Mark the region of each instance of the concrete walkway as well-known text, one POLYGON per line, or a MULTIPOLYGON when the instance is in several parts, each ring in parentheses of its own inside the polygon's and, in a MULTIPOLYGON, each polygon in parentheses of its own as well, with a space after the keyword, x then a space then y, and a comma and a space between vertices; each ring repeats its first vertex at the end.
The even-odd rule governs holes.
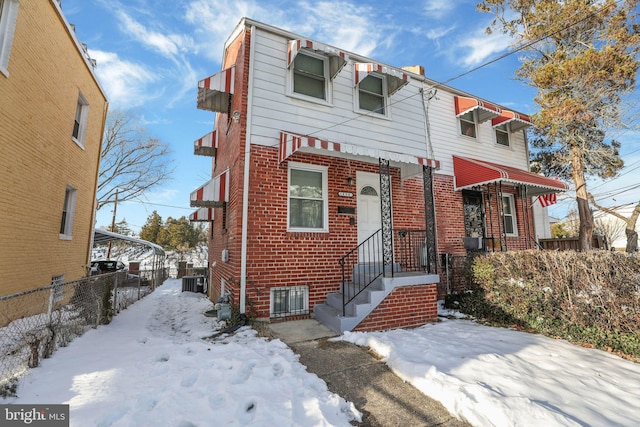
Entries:
POLYGON ((308 371, 314 373, 326 382, 329 390, 354 403, 358 410, 363 413, 363 421, 354 425, 378 427, 405 426, 433 426, 470 427, 470 425, 455 418, 438 402, 424 395, 411 385, 403 381, 390 370, 385 363, 378 360, 364 348, 349 343, 328 341, 336 334, 315 320, 304 320, 270 324, 268 329, 271 337, 280 339, 300 356, 300 362, 306 366, 308 371))

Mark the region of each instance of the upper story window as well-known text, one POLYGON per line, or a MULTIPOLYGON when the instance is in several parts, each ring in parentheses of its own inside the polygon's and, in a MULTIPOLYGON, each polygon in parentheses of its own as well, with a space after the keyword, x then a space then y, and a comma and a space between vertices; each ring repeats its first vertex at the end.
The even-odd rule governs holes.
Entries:
POLYGON ((369 74, 358 84, 358 103, 359 109, 370 111, 383 115, 386 113, 385 103, 385 82, 383 77, 373 74, 369 74))
POLYGON ((508 147, 510 146, 510 140, 509 131, 507 127, 507 124, 502 124, 504 125, 499 125, 494 127, 495 132, 496 142, 499 146, 500 145, 508 147))
POLYGON ((401 70, 396 69, 377 63, 354 63, 353 77, 356 90, 356 109, 362 111, 373 112, 386 117, 389 113, 388 108, 387 99, 409 83, 409 78, 407 74, 401 70))
POLYGON ((0 71, 8 77, 8 65, 14 34, 18 10, 19 2, 18 0, 0 0, 0 71))
POLYGON ((300 95, 310 100, 315 100, 319 102, 331 102, 331 82, 349 60, 347 54, 332 47, 306 39, 289 40, 287 55, 287 66, 290 70, 290 86, 288 90, 289 94, 300 95))
POLYGON ((459 116, 460 129, 461 135, 470 136, 468 137, 477 138, 477 129, 475 117, 473 110, 463 114, 459 116))
POLYGON ((516 217, 515 202, 513 194, 504 194, 502 197, 502 211, 503 217, 504 231, 507 236, 518 236, 516 217))
POLYGON ((288 231, 316 231, 321 232, 328 231, 328 191, 327 168, 322 166, 303 164, 289 161, 289 170, 288 231))
POLYGON ((322 57, 300 52, 296 56, 293 63, 293 92, 296 93, 324 100, 327 100, 327 74, 326 59, 322 57))
POLYGON ((67 186, 65 191, 64 206, 63 204, 62 214, 59 233, 61 239, 70 240, 72 236, 72 232, 73 222, 75 211, 77 191, 76 189, 70 186, 67 186))
POLYGON ((75 115, 74 120, 74 124, 72 134, 72 138, 79 146, 84 147, 89 107, 88 103, 81 93, 80 93, 78 97, 75 115))

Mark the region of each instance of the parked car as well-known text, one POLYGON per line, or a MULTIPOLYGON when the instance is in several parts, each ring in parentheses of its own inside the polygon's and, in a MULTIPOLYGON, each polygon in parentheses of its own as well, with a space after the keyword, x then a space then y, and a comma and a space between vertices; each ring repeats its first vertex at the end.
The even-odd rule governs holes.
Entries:
POLYGON ((114 260, 96 260, 91 262, 91 275, 107 273, 115 272, 124 270, 127 268, 123 262, 114 260))

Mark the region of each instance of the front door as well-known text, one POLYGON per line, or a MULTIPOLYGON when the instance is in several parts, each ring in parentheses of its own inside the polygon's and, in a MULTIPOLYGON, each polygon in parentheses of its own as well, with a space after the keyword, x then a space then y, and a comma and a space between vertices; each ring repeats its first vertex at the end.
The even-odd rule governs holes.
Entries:
POLYGON ((483 198, 482 193, 474 191, 462 191, 464 210, 465 234, 465 238, 474 238, 475 240, 466 239, 471 243, 466 243, 467 245, 476 246, 472 249, 480 249, 482 245, 482 240, 485 236, 485 229, 483 207, 483 198))
MULTIPOLYGON (((362 172, 356 172, 357 201, 357 216, 358 238, 358 244, 363 242, 382 227, 381 216, 380 179, 378 174, 362 172)), ((374 256, 378 259, 381 254, 381 244, 376 244, 365 249, 366 253, 359 254, 361 258, 364 256, 368 258, 374 256)))

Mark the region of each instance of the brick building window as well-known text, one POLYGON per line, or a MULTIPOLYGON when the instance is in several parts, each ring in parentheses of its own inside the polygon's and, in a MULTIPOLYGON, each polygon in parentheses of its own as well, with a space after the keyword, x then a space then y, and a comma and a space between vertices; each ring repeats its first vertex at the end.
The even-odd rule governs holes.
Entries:
POLYGON ((66 188, 63 208, 62 212, 62 216, 60 226, 60 238, 70 240, 72 235, 73 217, 74 219, 76 201, 77 191, 75 188, 68 186, 66 188))
POLYGON ((312 165, 293 162, 289 162, 288 231, 328 231, 328 191, 327 168, 322 166, 312 165))
POLYGON ((0 71, 8 77, 8 66, 12 43, 13 41, 19 3, 19 0, 0 0, 0 71))
POLYGON ((502 196, 502 211, 503 215, 504 231, 507 236, 518 236, 516 217, 515 202, 513 194, 507 194, 502 196))
POLYGON ((89 104, 81 93, 78 96, 78 97, 75 115, 74 120, 74 124, 72 134, 72 138, 79 146, 84 147, 86 131, 88 116, 89 104))
POLYGON ((291 287, 284 287, 272 288, 270 294, 270 312, 272 317, 282 317, 288 315, 306 314, 309 312, 308 303, 308 286, 295 286, 291 287))
POLYGON ((307 96, 324 100, 327 100, 328 70, 327 59, 321 56, 312 55, 307 53, 299 52, 295 57, 292 69, 293 75, 293 92, 307 96))

